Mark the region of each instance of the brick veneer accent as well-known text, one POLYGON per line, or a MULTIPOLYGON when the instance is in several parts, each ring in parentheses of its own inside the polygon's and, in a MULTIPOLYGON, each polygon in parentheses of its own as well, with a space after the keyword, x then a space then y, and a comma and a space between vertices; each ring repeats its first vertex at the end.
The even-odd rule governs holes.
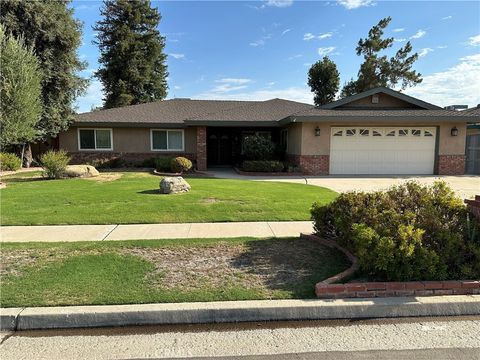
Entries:
POLYGON ((465 155, 438 155, 438 175, 463 175, 465 172, 465 155))
POLYGON ((100 152, 97 151, 93 152, 70 152, 69 154, 71 158, 70 164, 80 164, 92 161, 98 159, 103 159, 107 160, 117 158, 121 158, 130 164, 141 164, 145 160, 158 157, 167 156, 171 157, 176 156, 180 156, 185 157, 193 161, 195 160, 195 154, 185 153, 172 152, 150 153, 133 153, 111 152, 100 152))
POLYGON ((425 281, 403 282, 373 282, 357 283, 335 284, 329 284, 322 282, 316 284, 315 291, 318 298, 354 298, 377 297, 421 296, 446 295, 467 295, 480 294, 480 281, 476 280, 461 280, 459 281, 425 281))
POLYGON ((474 200, 467 199, 463 201, 468 205, 467 206, 468 210, 480 221, 480 195, 476 195, 474 200))
POLYGON ((288 160, 301 168, 302 172, 308 175, 329 175, 329 155, 296 155, 288 154, 287 156, 288 160))
POLYGON ((207 134, 206 127, 197 127, 196 145, 197 155, 197 170, 202 171, 208 170, 207 169, 207 134))

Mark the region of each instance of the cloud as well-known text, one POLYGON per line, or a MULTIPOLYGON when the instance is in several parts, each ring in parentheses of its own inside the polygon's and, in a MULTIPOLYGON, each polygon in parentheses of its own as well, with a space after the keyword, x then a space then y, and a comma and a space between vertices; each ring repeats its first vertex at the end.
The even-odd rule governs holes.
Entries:
POLYGON ((169 55, 174 58, 177 59, 185 59, 185 55, 180 53, 170 53, 169 55))
POLYGON ((394 38, 394 41, 397 42, 404 42, 408 39, 404 38, 394 38))
POLYGON ((251 79, 241 78, 224 78, 214 81, 218 84, 210 90, 210 93, 219 94, 223 94, 236 91, 247 88, 247 84, 251 82, 251 79))
POLYGON ((431 48, 424 48, 420 50, 418 54, 420 58, 421 57, 424 57, 431 52, 435 51, 431 48))
POLYGON ((324 56, 329 54, 335 50, 335 47, 322 47, 318 48, 318 53, 320 56, 324 56))
POLYGON ((176 90, 180 90, 182 88, 180 86, 176 85, 172 87, 176 90))
POLYGON ((254 47, 260 47, 265 45, 267 40, 269 40, 272 36, 273 35, 269 34, 262 37, 258 40, 254 41, 248 44, 251 46, 254 47))
POLYGON ((459 63, 454 66, 443 71, 424 76, 423 82, 415 87, 406 89, 404 93, 441 106, 445 106, 455 104, 466 104, 470 106, 475 106, 480 103, 480 82, 476 81, 472 81, 472 79, 480 79, 480 54, 463 57, 459 59, 459 63))
POLYGON ((266 4, 265 4, 266 6, 277 7, 282 8, 291 6, 293 4, 293 0, 267 0, 266 4))
POLYGON ((292 30, 290 29, 285 29, 281 34, 282 36, 286 34, 292 30))
POLYGON ((445 20, 452 19, 452 16, 450 15, 448 16, 443 17, 440 19, 445 20))
POLYGON ((480 44, 480 33, 479 35, 473 36, 468 39, 470 40, 469 44, 473 46, 479 46, 480 44))
POLYGON ((371 0, 337 0, 338 3, 343 6, 348 10, 355 9, 362 7, 370 6, 374 6, 376 4, 371 0))
POLYGON ((282 89, 272 89, 254 90, 249 92, 245 92, 232 94, 221 94, 209 92, 199 94, 192 97, 198 99, 211 99, 234 100, 243 100, 258 101, 269 100, 275 98, 279 98, 313 104, 313 97, 311 91, 306 87, 289 87, 282 89))
POLYGON ((406 29, 402 28, 396 28, 391 31, 395 32, 402 32, 406 29))
POLYGON ((214 82, 221 83, 226 83, 241 84, 245 84, 251 82, 251 79, 241 78, 224 78, 217 80, 214 82))
POLYGON ((317 36, 311 33, 305 33, 302 40, 307 41, 314 39, 321 39, 319 40, 330 38, 333 36, 333 33, 329 32, 325 33, 324 33, 317 36))
POLYGON ((441 45, 436 47, 439 49, 444 49, 448 47, 445 45, 441 45))
POLYGON ((89 85, 84 96, 78 97, 76 103, 77 109, 79 113, 85 112, 89 112, 92 107, 97 107, 102 106, 102 99, 104 95, 103 90, 103 86, 99 80, 92 80, 89 85))
POLYGON ((419 29, 421 30, 418 30, 415 34, 410 37, 410 39, 416 39, 421 38, 426 35, 426 31, 419 29))
POLYGON ((287 58, 288 61, 300 58, 304 55, 300 54, 297 54, 292 56, 291 56, 287 58))

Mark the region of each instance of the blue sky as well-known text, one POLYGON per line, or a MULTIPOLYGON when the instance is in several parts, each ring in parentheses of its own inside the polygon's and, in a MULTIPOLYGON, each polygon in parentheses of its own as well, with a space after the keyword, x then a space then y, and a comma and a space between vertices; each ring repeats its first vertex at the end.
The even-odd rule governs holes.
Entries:
MULTIPOLYGON (((169 85, 168 98, 185 97, 200 99, 228 99, 261 100, 277 97, 311 103, 312 96, 306 83, 308 67, 326 53, 334 60, 341 75, 341 84, 356 76, 361 60, 354 52, 359 38, 367 36, 368 30, 382 18, 390 15, 393 19, 385 34, 396 38, 392 53, 409 40, 420 57, 414 68, 424 76, 423 83, 404 92, 441 106, 459 104, 477 105, 480 101, 480 1, 385 1, 363 0, 315 1, 267 0, 250 2, 234 1, 151 1, 163 16, 158 30, 167 38, 165 51, 168 55, 169 85)), ((98 67, 98 49, 92 42, 96 36, 91 26, 100 18, 101 1, 74 1, 70 4, 75 10, 75 16, 84 22, 83 43, 79 50, 80 57, 88 62, 88 69, 81 74, 88 78, 98 67)), ((77 100, 78 112, 90 111, 91 106, 102 105, 102 88, 98 80, 92 78, 87 94, 77 100)))

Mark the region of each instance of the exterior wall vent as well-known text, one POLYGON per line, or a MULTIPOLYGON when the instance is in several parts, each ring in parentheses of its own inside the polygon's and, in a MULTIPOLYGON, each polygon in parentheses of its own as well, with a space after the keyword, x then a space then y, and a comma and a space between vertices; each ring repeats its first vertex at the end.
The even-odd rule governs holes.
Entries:
POLYGON ((371 99, 373 104, 378 104, 379 102, 379 95, 377 94, 373 94, 371 99))

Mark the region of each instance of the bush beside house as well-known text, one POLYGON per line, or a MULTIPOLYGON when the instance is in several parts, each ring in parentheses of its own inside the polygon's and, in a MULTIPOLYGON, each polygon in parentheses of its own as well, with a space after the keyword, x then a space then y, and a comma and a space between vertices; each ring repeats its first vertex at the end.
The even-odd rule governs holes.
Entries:
POLYGON ((272 160, 276 150, 276 146, 271 140, 259 135, 253 135, 245 138, 243 143, 245 160, 242 165, 242 170, 250 172, 280 172, 284 170, 284 164, 277 160, 272 160))
POLYGON ((331 203, 325 206, 314 204, 311 211, 316 230, 320 236, 334 238, 338 243, 351 251, 358 259, 361 270, 370 278, 383 281, 442 280, 455 279, 480 279, 480 225, 468 212, 461 200, 456 198, 452 190, 443 182, 438 182, 430 187, 421 185, 415 182, 409 182, 403 185, 393 187, 386 191, 369 193, 357 192, 344 193, 331 203))
POLYGON ((0 153, 0 170, 5 171, 15 171, 20 169, 22 165, 21 159, 19 157, 12 153, 0 153))

